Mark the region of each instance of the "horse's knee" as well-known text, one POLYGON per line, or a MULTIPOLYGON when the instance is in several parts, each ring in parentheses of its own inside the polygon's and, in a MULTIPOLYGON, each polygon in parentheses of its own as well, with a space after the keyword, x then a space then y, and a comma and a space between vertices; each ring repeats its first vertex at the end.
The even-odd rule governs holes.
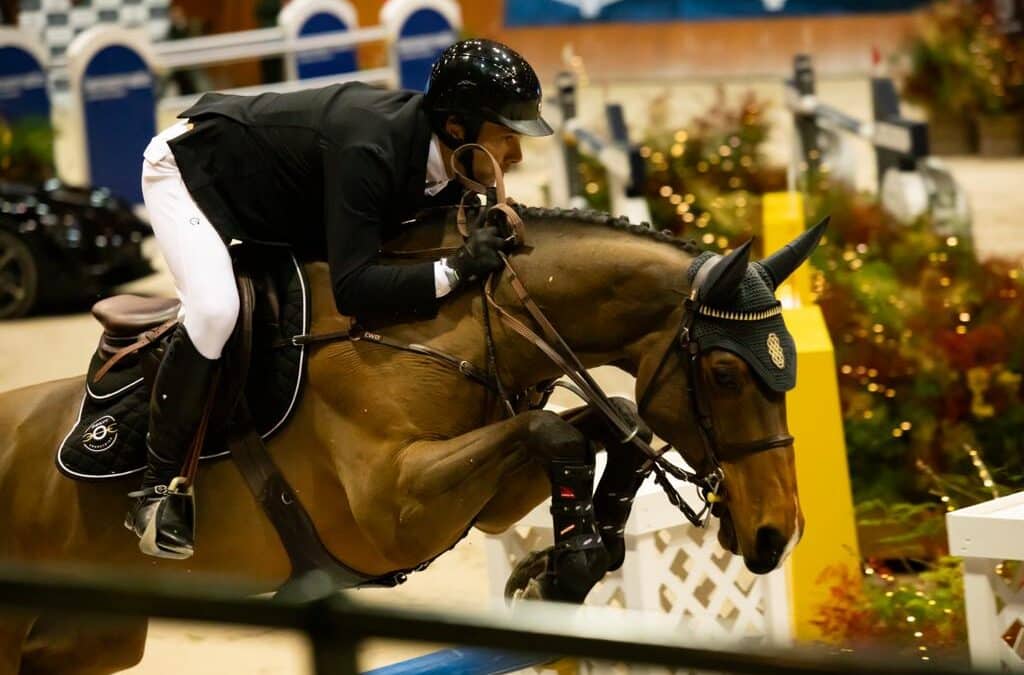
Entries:
POLYGON ((529 413, 530 417, 527 427, 527 431, 534 447, 548 459, 573 459, 586 460, 590 451, 586 437, 576 428, 554 412, 541 410, 529 413))

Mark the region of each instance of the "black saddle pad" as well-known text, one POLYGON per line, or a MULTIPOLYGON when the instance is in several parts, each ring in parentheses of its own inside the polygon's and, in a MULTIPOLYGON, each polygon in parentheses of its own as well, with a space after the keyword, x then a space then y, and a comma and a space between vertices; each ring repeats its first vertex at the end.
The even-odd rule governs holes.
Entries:
MULTIPOLYGON (((98 384, 93 381, 93 374, 104 363, 98 352, 93 356, 77 420, 56 451, 56 463, 62 473, 74 479, 93 480, 123 477, 142 472, 146 466, 145 441, 148 428, 149 401, 153 378, 163 352, 163 341, 158 341, 105 375, 98 384)), ((288 338, 308 332, 311 312, 309 294, 302 270, 293 254, 286 252, 260 253, 261 277, 257 283, 256 304, 253 313, 253 347, 243 392, 258 431, 265 440, 283 427, 298 403, 304 378, 305 347, 292 345, 288 338)), ((213 431, 208 435, 201 460, 224 458, 228 452, 224 433, 213 431)))

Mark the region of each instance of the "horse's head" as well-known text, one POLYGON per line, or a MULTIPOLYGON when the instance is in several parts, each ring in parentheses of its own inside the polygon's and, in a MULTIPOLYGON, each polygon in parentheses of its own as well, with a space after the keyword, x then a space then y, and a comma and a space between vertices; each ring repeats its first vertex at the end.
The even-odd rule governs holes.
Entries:
POLYGON ((690 297, 642 353, 637 368, 637 393, 641 414, 657 434, 679 449, 689 464, 702 476, 722 478, 722 486, 712 512, 721 518, 719 541, 728 550, 742 555, 750 571, 763 574, 776 568, 800 538, 804 524, 797 494, 793 441, 787 429, 785 393, 796 384, 796 350, 774 295, 775 289, 803 262, 819 241, 827 223, 822 222, 764 261, 749 263, 749 242, 724 257, 706 252, 694 259, 689 271, 690 297))

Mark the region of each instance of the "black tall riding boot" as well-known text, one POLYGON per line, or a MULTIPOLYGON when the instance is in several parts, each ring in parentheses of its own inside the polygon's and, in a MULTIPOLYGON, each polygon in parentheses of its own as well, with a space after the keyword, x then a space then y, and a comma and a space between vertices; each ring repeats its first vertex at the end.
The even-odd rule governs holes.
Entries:
POLYGON ((195 523, 195 512, 191 486, 181 486, 174 479, 181 474, 187 453, 196 435, 215 376, 219 360, 209 360, 196 350, 183 325, 179 325, 170 338, 152 389, 147 450, 148 465, 143 477, 142 489, 129 495, 138 499, 127 515, 125 525, 140 537, 140 550, 149 555, 166 558, 183 559, 192 557, 195 523))

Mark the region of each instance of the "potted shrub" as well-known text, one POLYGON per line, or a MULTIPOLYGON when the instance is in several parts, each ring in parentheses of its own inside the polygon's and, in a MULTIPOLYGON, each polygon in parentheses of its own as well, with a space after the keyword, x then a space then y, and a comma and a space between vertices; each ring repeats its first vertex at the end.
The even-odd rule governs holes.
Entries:
POLYGON ((970 46, 980 18, 980 13, 972 2, 965 0, 948 0, 933 4, 929 11, 921 15, 917 31, 908 45, 909 69, 903 83, 903 95, 906 99, 923 107, 928 112, 931 153, 939 155, 968 154, 975 151, 975 139, 972 114, 974 103, 974 92, 968 84, 970 80, 970 46))
POLYGON ((979 152, 982 156, 997 157, 1015 156, 1021 152, 1023 111, 1022 91, 1024 84, 1024 51, 1017 40, 1013 40, 998 31, 994 17, 990 14, 983 14, 980 18, 980 29, 969 43, 970 63, 970 83, 976 103, 979 152))

